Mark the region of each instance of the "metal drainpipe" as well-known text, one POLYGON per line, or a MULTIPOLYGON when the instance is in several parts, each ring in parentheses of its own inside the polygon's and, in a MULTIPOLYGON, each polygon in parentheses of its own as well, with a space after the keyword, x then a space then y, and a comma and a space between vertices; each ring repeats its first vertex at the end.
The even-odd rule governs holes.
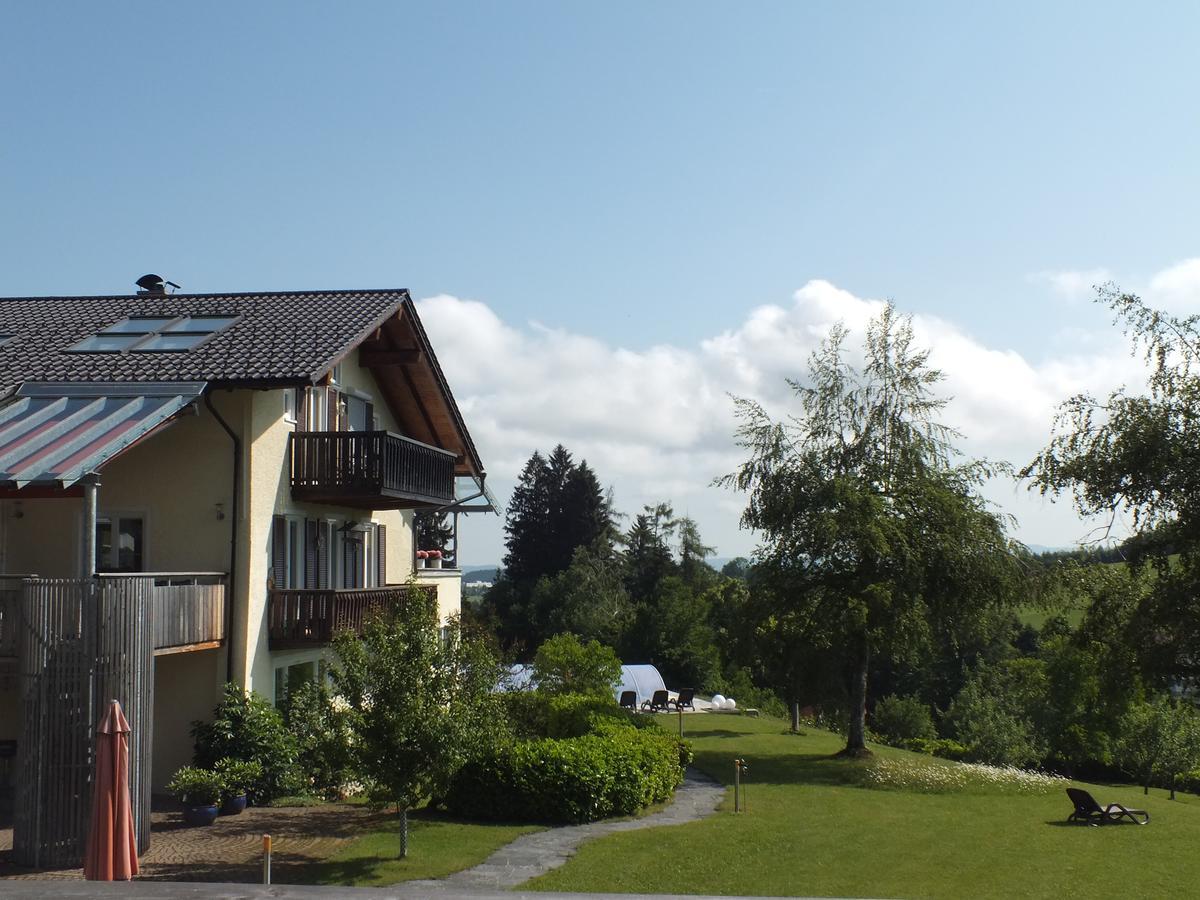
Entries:
POLYGON ((232 496, 231 507, 231 530, 229 564, 229 583, 227 595, 225 623, 227 647, 227 664, 226 683, 233 682, 234 646, 233 612, 236 593, 236 574, 241 460, 241 441, 213 405, 211 391, 206 391, 204 395, 206 407, 231 439, 233 450, 232 496))

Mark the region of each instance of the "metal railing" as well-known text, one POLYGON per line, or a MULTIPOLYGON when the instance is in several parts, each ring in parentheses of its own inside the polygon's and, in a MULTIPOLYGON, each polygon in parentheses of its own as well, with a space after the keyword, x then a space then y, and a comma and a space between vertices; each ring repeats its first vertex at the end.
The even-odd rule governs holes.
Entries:
POLYGON ((413 505, 445 505, 453 502, 456 454, 386 431, 355 432, 321 431, 317 432, 295 432, 290 437, 291 485, 294 498, 328 502, 333 501, 383 499, 406 501, 413 505))
POLYGON ((393 603, 407 603, 417 600, 436 603, 436 588, 404 585, 388 585, 383 587, 355 589, 275 589, 268 592, 268 634, 270 650, 279 650, 314 647, 328 644, 339 630, 360 631, 374 612, 393 603))

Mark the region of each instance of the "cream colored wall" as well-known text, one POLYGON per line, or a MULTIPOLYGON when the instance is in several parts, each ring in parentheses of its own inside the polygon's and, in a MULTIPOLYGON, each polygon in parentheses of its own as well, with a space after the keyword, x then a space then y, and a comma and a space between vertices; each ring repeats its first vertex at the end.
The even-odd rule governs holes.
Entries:
MULTIPOLYGON (((98 513, 136 513, 145 519, 143 571, 227 571, 229 562, 232 488, 231 441, 203 406, 197 415, 184 416, 106 465, 99 474, 98 513), (222 503, 226 518, 218 520, 217 503, 222 503)), ((82 498, 9 501, 5 506, 6 570, 14 573, 76 578, 81 572, 82 498)))
MULTIPOLYGON (((250 648, 248 652, 236 649, 235 675, 242 683, 268 697, 273 697, 275 667, 313 658, 312 654, 295 658, 294 652, 272 654, 268 648, 267 613, 267 587, 270 570, 270 536, 273 515, 289 515, 363 520, 366 515, 361 509, 323 504, 297 503, 291 499, 287 452, 288 438, 295 426, 283 418, 284 390, 250 393, 245 423, 248 480, 242 555, 246 561, 247 601, 235 625, 235 648, 250 648)), ((412 511, 380 510, 369 513, 370 521, 387 526, 386 566, 388 583, 402 583, 413 579, 413 515, 412 511)), ((374 412, 381 428, 399 433, 397 422, 388 409, 372 373, 357 364, 357 351, 343 362, 339 387, 367 394, 374 399, 374 412)), ((461 591, 448 588, 444 601, 439 587, 439 606, 444 616, 458 613, 461 591)))
POLYGON ((461 586, 462 576, 460 571, 455 569, 421 569, 416 571, 416 583, 424 585, 432 585, 436 587, 438 595, 439 615, 443 623, 451 617, 458 616, 461 611, 461 586))
POLYGON ((193 743, 190 733, 192 721, 198 720, 209 721, 220 696, 223 667, 223 649, 207 650, 164 655, 155 657, 154 730, 151 778, 154 791, 161 791, 178 768, 192 763, 193 743))

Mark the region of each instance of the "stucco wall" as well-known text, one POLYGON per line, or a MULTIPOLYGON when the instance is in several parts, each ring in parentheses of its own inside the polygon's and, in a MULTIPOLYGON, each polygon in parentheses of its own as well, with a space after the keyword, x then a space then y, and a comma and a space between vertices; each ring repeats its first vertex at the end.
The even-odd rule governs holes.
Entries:
MULTIPOLYGON (((100 515, 129 513, 145 519, 143 571, 227 571, 229 558, 232 460, 230 440, 203 406, 197 415, 185 416, 113 460, 101 470, 97 504, 100 515), (225 518, 219 520, 217 504, 221 503, 225 518)), ((82 498, 9 501, 5 503, 6 571, 50 577, 76 577, 81 574, 82 498)))
POLYGON ((209 720, 220 696, 223 666, 221 648, 201 651, 163 655, 155 658, 154 732, 151 780, 154 791, 162 791, 174 772, 179 768, 192 762, 193 744, 190 732, 192 721, 209 720))

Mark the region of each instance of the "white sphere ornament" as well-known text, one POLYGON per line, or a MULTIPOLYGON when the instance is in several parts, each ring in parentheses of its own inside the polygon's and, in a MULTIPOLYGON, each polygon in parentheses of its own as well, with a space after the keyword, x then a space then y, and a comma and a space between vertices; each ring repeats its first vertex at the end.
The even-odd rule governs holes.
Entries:
POLYGON ((724 708, 730 710, 736 709, 736 700, 732 698, 726 698, 724 708))
POLYGON ((722 694, 715 694, 712 698, 712 707, 717 710, 724 708, 725 698, 722 694))

